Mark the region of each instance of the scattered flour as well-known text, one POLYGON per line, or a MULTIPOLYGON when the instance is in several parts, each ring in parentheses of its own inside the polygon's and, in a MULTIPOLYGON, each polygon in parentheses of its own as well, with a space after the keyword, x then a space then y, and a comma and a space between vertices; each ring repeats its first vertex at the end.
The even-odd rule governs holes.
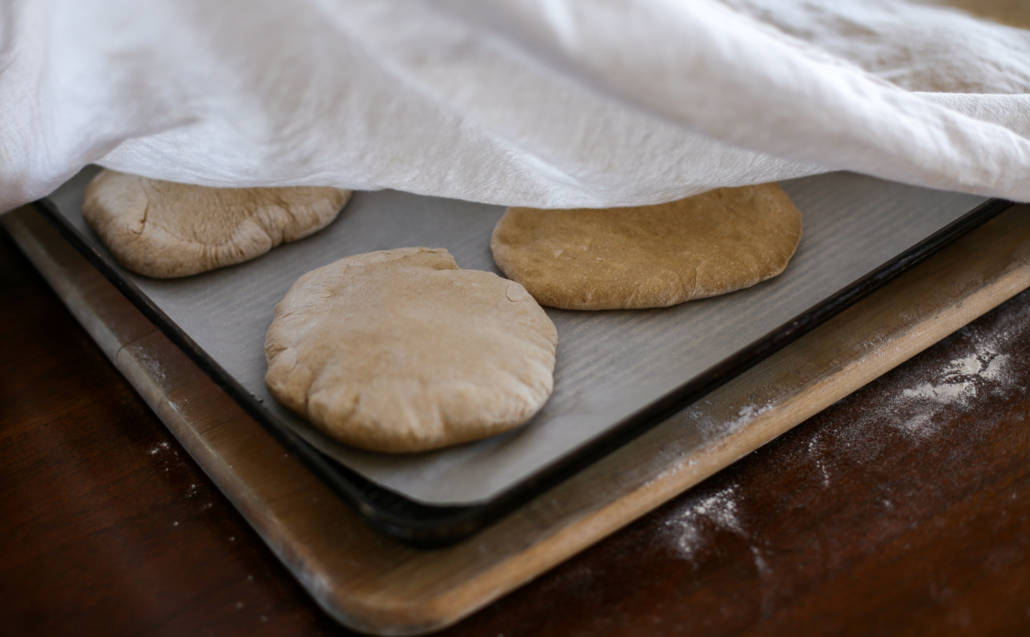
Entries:
POLYGON ((1010 356, 996 353, 984 347, 978 352, 952 360, 944 370, 942 378, 933 382, 923 382, 913 388, 903 390, 902 398, 930 400, 942 405, 960 404, 967 405, 969 400, 976 397, 984 388, 985 383, 1001 383, 1005 381, 1010 356))
POLYGON ((982 363, 974 353, 969 355, 952 360, 947 369, 954 374, 958 374, 973 375, 978 373, 982 367, 982 363))
MULTIPOLYGON (((1022 373, 1016 370, 1016 361, 1002 351, 1013 351, 1009 344, 1030 330, 1030 322, 1010 311, 1009 316, 963 328, 954 338, 961 339, 951 347, 960 354, 942 366, 927 359, 910 362, 908 377, 917 379, 904 387, 886 381, 882 408, 871 410, 851 426, 818 432, 810 438, 804 451, 822 488, 830 488, 835 467, 824 452, 828 446, 840 449, 846 468, 852 472, 857 467, 875 466, 875 459, 891 438, 882 435, 885 429, 900 431, 917 443, 935 434, 948 420, 943 414, 959 410, 972 414, 981 399, 992 397, 1005 399, 1028 389, 1022 373)), ((771 556, 747 527, 738 485, 732 484, 703 495, 686 494, 680 507, 668 515, 662 524, 661 535, 663 543, 681 559, 696 563, 705 548, 714 542, 720 534, 730 533, 747 542, 756 573, 767 584, 774 573, 771 556)), ((746 427, 770 408, 759 403, 743 406, 733 417, 719 421, 703 416, 708 401, 703 399, 687 412, 706 437, 724 435, 746 427)), ((893 490, 886 485, 875 495, 885 517, 896 516, 910 494, 893 490)), ((771 602, 770 589, 762 587, 762 613, 771 602)))
POLYGON ((180 454, 166 441, 153 446, 147 451, 147 455, 154 457, 157 460, 158 466, 164 473, 170 473, 171 469, 178 459, 180 454))
POLYGON ((771 409, 771 405, 767 404, 760 406, 749 404, 739 409, 735 418, 724 425, 727 431, 734 431, 749 423, 771 409))
POLYGON ((711 405, 711 399, 704 399, 685 411, 688 419, 696 423, 700 430, 708 437, 723 436, 739 430, 772 408, 770 404, 757 405, 748 404, 739 408, 735 416, 727 420, 717 420, 706 414, 705 409, 711 405))
POLYGON ((772 570, 764 556, 762 554, 761 550, 756 546, 752 545, 750 548, 755 565, 758 572, 761 577, 768 577, 772 575, 772 570))
MULTIPOLYGON (((869 455, 874 456, 878 438, 869 427, 885 426, 905 434, 915 441, 925 440, 937 434, 948 420, 944 412, 972 414, 985 399, 996 398, 1007 399, 1015 394, 1027 392, 1025 375, 1017 369, 1016 362, 1007 352, 1013 351, 1012 344, 1024 339, 1030 331, 1030 321, 1025 320, 1025 311, 1009 311, 994 314, 963 328, 949 338, 958 354, 944 365, 933 366, 929 360, 908 363, 909 374, 918 379, 906 388, 890 388, 884 396, 884 409, 866 415, 851 428, 850 440, 858 444, 861 440, 869 455)), ((1015 301, 1026 306, 1026 301, 1015 301)))
POLYGON ((825 455, 818 447, 821 438, 818 433, 809 440, 807 447, 808 456, 813 459, 821 475, 821 483, 824 488, 829 488, 831 484, 831 477, 824 457, 825 455))
POLYGON ((901 396, 905 398, 930 400, 945 405, 956 403, 966 403, 970 397, 976 397, 976 387, 970 380, 960 382, 948 382, 941 384, 934 384, 927 382, 921 383, 914 388, 904 389, 901 396))
POLYGON ((937 414, 946 408, 970 409, 974 399, 987 395, 1005 396, 1014 389, 1014 379, 1010 371, 1010 356, 997 352, 997 344, 994 338, 973 338, 973 352, 953 359, 929 380, 902 390, 889 401, 890 425, 896 429, 920 438, 930 436, 938 430, 937 414))
POLYGON ((139 365, 143 367, 145 371, 153 377, 162 382, 166 380, 166 373, 161 361, 151 355, 145 348, 132 346, 133 352, 139 365))
POLYGON ((148 450, 148 455, 153 456, 158 454, 166 450, 170 449, 170 444, 166 441, 158 444, 148 450))
MULTIPOLYGON (((691 498, 681 509, 666 520, 663 525, 666 540, 682 560, 693 561, 698 552, 709 542, 713 541, 717 532, 728 532, 748 541, 755 569, 761 579, 769 579, 773 574, 773 570, 761 548, 752 542, 750 534, 742 522, 739 508, 737 486, 731 485, 706 496, 691 498)), ((763 609, 765 604, 763 591, 763 609)))
POLYGON ((678 555, 685 559, 691 559, 707 540, 706 529, 712 526, 744 536, 744 531, 738 516, 738 508, 736 500, 736 486, 730 486, 702 498, 691 498, 684 509, 665 521, 664 526, 678 555))
POLYGON ((994 382, 1001 383, 1011 379, 1008 375, 1008 371, 1010 360, 1009 354, 996 354, 979 373, 981 377, 994 382))

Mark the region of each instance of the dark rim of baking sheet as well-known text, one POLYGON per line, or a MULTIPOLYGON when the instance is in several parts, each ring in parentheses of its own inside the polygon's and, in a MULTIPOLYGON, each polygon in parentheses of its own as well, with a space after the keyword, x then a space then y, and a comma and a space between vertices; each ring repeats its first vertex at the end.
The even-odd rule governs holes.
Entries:
POLYGON ((723 383, 777 351, 964 234, 1011 206, 1012 202, 996 199, 988 200, 924 240, 838 291, 665 395, 622 420, 608 432, 579 447, 481 504, 462 506, 436 506, 419 503, 376 484, 318 451, 289 428, 273 419, 255 399, 149 299, 79 235, 49 199, 43 199, 33 203, 88 260, 151 321, 257 421, 359 512, 372 526, 401 541, 425 548, 448 545, 468 536, 638 436, 723 383))

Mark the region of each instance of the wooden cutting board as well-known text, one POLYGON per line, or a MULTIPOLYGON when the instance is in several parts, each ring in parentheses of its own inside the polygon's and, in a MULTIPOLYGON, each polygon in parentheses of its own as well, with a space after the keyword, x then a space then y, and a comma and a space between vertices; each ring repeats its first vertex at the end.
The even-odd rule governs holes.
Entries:
POLYGON ((351 628, 382 634, 415 634, 451 624, 652 509, 875 378, 1030 285, 1030 207, 1018 206, 1005 212, 716 391, 466 541, 444 549, 420 550, 401 545, 375 532, 229 398, 74 249, 31 207, 3 216, 2 223, 95 340, 202 467, 326 611, 351 628), (682 435, 686 421, 703 422, 724 432, 716 441, 698 449, 682 435))

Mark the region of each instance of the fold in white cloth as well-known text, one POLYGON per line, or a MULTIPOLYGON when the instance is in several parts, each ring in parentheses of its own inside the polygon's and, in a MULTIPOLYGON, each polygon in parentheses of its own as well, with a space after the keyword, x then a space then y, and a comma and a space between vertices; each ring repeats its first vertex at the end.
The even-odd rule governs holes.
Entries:
POLYGON ((0 7, 0 211, 45 195, 87 163, 169 180, 220 186, 315 184, 358 189, 390 188, 477 201, 550 207, 609 206, 660 202, 720 186, 756 183, 845 168, 913 184, 1030 202, 1030 30, 1030 7, 1003 0, 966 0, 979 14, 964 13, 961 1, 859 0, 825 3, 790 0, 444 0, 436 2, 332 0, 7 0, 0 7))

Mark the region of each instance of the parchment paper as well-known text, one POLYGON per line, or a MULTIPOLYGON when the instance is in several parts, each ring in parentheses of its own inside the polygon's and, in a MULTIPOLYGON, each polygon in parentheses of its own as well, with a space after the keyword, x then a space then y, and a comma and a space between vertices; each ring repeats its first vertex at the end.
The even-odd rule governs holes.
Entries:
MULTIPOLYGON (((588 312, 547 310, 559 332, 555 390, 547 405, 529 424, 506 435, 450 449, 415 455, 394 456, 361 451, 333 442, 278 405, 265 388, 264 336, 275 305, 300 274, 352 253, 416 245, 448 248, 461 267, 494 270, 489 250, 489 235, 503 207, 386 191, 356 193, 340 218, 324 231, 300 242, 285 245, 249 263, 179 280, 154 280, 119 271, 258 400, 273 418, 290 427, 328 455, 376 483, 419 502, 431 504, 472 504, 485 501, 605 432, 626 417, 678 387, 960 217, 984 201, 982 197, 916 188, 849 173, 833 173, 781 182, 803 214, 804 234, 797 254, 782 276, 741 292, 660 310, 588 312)), ((81 219, 80 204, 89 169, 52 194, 52 201, 83 237, 106 257, 107 253, 81 219)))

